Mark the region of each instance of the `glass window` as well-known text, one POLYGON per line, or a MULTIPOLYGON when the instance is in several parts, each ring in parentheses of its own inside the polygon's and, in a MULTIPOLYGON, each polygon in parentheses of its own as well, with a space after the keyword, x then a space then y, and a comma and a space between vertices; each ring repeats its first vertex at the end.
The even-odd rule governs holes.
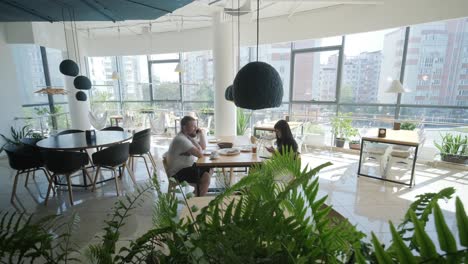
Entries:
POLYGON ((90 79, 93 85, 91 91, 93 97, 97 96, 101 98, 99 99, 91 99, 97 101, 101 101, 101 99, 108 100, 120 100, 118 81, 118 79, 112 79, 113 73, 116 72, 120 79, 120 74, 118 71, 116 60, 116 57, 89 57, 88 60, 90 79))
POLYGON ((182 62, 181 62, 183 70, 181 74, 182 78, 183 100, 186 101, 214 101, 214 87, 213 82, 214 78, 213 73, 213 60, 211 51, 201 51, 197 52, 182 53, 182 62))
POLYGON ((341 36, 337 36, 335 37, 331 37, 319 39, 305 40, 297 41, 293 42, 293 49, 303 49, 320 47, 331 46, 342 45, 342 38, 341 36))
MULTIPOLYGON (((64 83, 64 76, 60 71, 59 66, 60 64, 63 60, 62 51, 57 49, 47 48, 46 47, 46 52, 48 64, 49 72, 50 76, 51 86, 57 88, 64 88, 65 84, 64 83)), ((64 95, 53 95, 54 103, 63 103, 67 102, 67 97, 64 95)), ((80 74, 84 75, 84 73, 80 74)))
POLYGON ((338 112, 347 113, 352 113, 353 125, 356 128, 370 128, 381 127, 392 128, 393 126, 395 111, 395 106, 371 106, 349 105, 341 105, 338 112))
POLYGON ((293 93, 293 101, 336 101, 336 91, 339 50, 331 50, 333 51, 307 52, 296 53, 294 58, 293 93))
POLYGON ((341 87, 341 102, 349 102, 358 103, 362 102, 369 103, 396 103, 397 95, 386 92, 390 85, 392 80, 399 79, 401 67, 405 32, 405 28, 385 30, 356 34, 346 36, 344 51, 343 69, 341 87))
POLYGON ((22 101, 24 105, 31 104, 48 103, 48 97, 47 95, 35 93, 36 91, 46 87, 40 47, 32 44, 18 44, 16 45, 12 45, 13 56, 16 68, 17 76, 18 86, 21 89, 22 101))
POLYGON ((180 74, 174 70, 178 62, 168 62, 166 63, 151 63, 151 74, 152 80, 153 94, 154 100, 180 100, 181 95, 180 92, 180 74))
POLYGON ((150 88, 148 74, 148 64, 146 56, 124 56, 122 57, 118 57, 119 65, 119 80, 121 85, 122 91, 122 101, 150 101, 150 88))
POLYGON ((466 69, 468 69, 468 32, 466 29, 468 26, 468 18, 436 22, 417 25, 411 27, 405 71, 404 85, 410 92, 402 94, 402 103, 409 104, 436 105, 468 106, 468 95, 463 93, 468 90, 468 75, 466 69))

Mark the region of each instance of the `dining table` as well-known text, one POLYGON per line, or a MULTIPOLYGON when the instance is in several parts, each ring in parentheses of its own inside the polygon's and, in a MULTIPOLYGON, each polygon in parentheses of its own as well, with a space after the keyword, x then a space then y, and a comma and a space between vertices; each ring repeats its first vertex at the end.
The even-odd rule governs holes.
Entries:
POLYGON ((232 184, 234 168, 248 168, 257 165, 262 164, 267 158, 259 155, 259 153, 253 153, 250 140, 247 136, 222 136, 214 138, 209 138, 205 152, 205 155, 197 160, 196 163, 197 168, 222 168, 224 173, 224 168, 229 168, 230 172, 229 183, 232 184), (240 151, 232 155, 225 155, 219 154, 217 158, 213 159, 209 155, 214 151, 220 151, 218 144, 221 142, 228 142, 233 144, 232 148, 236 148, 240 151))
MULTIPOLYGON (((86 136, 86 132, 82 132, 59 135, 53 135, 47 138, 43 139, 36 143, 36 146, 44 150, 63 151, 80 151, 84 152, 88 149, 95 149, 107 147, 131 140, 133 136, 131 133, 116 131, 95 131, 95 137, 91 138, 86 136)), ((87 184, 86 174, 83 170, 83 184, 73 184, 74 187, 90 187, 92 183, 87 184)), ((103 182, 111 179, 100 181, 103 182)), ((84 171, 87 168, 83 168, 84 171)), ((59 185, 61 183, 55 183, 59 185)))
POLYGON ((370 131, 371 133, 362 137, 361 142, 360 156, 359 160, 357 176, 362 176, 380 180, 385 181, 406 185, 411 188, 413 184, 416 163, 420 141, 419 135, 417 131, 401 130, 385 129, 385 135, 378 137, 378 131, 379 129, 375 128, 370 131), (385 177, 379 177, 363 173, 362 169, 363 159, 363 154, 366 150, 368 143, 388 144, 407 147, 415 149, 411 164, 411 174, 409 182, 410 183, 396 180, 389 179, 385 177))

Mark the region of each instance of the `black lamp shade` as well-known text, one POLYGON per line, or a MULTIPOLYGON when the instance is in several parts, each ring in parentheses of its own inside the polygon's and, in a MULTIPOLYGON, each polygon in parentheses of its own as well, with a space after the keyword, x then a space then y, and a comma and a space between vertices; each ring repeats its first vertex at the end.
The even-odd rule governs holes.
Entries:
POLYGON ((233 91, 233 85, 231 85, 227 87, 225 91, 225 99, 229 101, 233 101, 234 100, 233 91))
POLYGON ((61 62, 59 66, 60 72, 65 75, 74 77, 78 75, 79 72, 79 68, 77 64, 73 60, 67 59, 61 62))
POLYGON ((86 101, 87 99, 87 95, 82 91, 78 91, 75 96, 78 101, 86 101))
POLYGON ((282 81, 278 72, 269 64, 262 62, 250 62, 241 69, 240 69, 235 78, 234 81, 232 93, 235 105, 242 108, 255 110, 260 109, 278 107, 282 104, 283 88, 282 81))
POLYGON ((91 89, 91 82, 88 77, 80 75, 81 76, 77 76, 74 80, 74 85, 76 89, 83 90, 87 90, 91 89))

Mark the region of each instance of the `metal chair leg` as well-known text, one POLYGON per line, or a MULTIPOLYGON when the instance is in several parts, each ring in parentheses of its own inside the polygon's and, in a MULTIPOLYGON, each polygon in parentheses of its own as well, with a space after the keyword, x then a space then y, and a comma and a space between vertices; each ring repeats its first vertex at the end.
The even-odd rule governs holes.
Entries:
POLYGON ((126 171, 124 170, 127 169, 127 171, 129 174, 135 186, 136 185, 137 185, 136 179, 133 173, 128 167, 126 163, 123 163, 122 166, 122 172, 126 171))
POLYGON ((30 171, 28 168, 26 177, 25 182, 24 188, 25 187, 27 187, 29 176, 30 171))
POLYGON ((68 190, 70 203, 73 207, 74 204, 73 199, 72 189, 71 180, 71 174, 67 174, 66 176, 67 180, 68 190))
POLYGON ((148 171, 148 175, 151 181, 151 178, 152 180, 150 169, 149 171, 148 162, 146 160, 145 156, 141 156, 145 162, 146 170, 148 171))
POLYGON ((118 181, 119 181, 117 174, 116 176, 116 171, 115 166, 112 171, 113 172, 116 188, 116 192, 118 197, 119 195, 119 185, 118 181))
POLYGON ((10 199, 11 203, 13 203, 14 197, 16 193, 17 184, 20 172, 18 170, 17 172, 14 179, 14 183, 12 191, 11 200, 10 199))
MULTIPOLYGON (((50 192, 50 191, 52 188, 52 184, 56 176, 56 174, 52 174, 54 175, 51 175, 51 180, 49 182, 48 188, 45 199, 44 203, 46 207, 47 205, 49 196, 50 192)), ((55 191, 54 192, 55 194, 55 191)))
POLYGON ((151 152, 148 152, 147 154, 149 157, 152 163, 153 169, 156 170, 156 163, 153 156, 152 156, 151 152))
MULTIPOLYGON (((52 183, 52 185, 53 186, 53 180, 50 174, 47 169, 40 167, 42 168, 38 168, 43 171, 49 183, 52 183)), ((53 195, 54 197, 56 194, 55 188, 52 187, 53 195)))
POLYGON ((96 184, 99 173, 101 169, 101 168, 99 165, 96 170, 96 173, 93 181, 91 182, 93 182, 93 186, 91 191, 94 192, 96 187, 96 184))

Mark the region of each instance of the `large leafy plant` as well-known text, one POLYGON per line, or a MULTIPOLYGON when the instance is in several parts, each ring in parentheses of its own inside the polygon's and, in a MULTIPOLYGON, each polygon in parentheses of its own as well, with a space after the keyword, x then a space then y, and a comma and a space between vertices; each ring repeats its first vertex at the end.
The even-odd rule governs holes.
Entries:
POLYGON ((351 114, 349 113, 341 113, 341 112, 335 117, 331 118, 331 122, 332 132, 335 136, 337 138, 345 139, 349 139, 351 137, 356 136, 358 135, 358 131, 357 129, 352 127, 352 123, 351 114))
MULTIPOLYGON (((195 207, 189 208, 187 217, 181 220, 177 217, 180 203, 188 207, 187 200, 193 195, 180 192, 184 199, 178 199, 176 193, 162 193, 155 176, 152 184, 137 189, 136 193, 128 196, 116 203, 111 219, 106 222, 101 242, 91 245, 86 251, 87 263, 318 263, 465 263, 468 259, 468 218, 460 199, 456 198, 456 215, 460 247, 456 244, 454 236, 448 228, 438 204, 441 199, 450 199, 454 192, 454 188, 447 188, 439 192, 420 195, 410 208, 402 224, 397 229, 390 221, 390 229, 393 239, 390 245, 384 247, 372 233, 372 245, 361 241, 365 236, 346 221, 337 221, 328 215, 332 209, 324 204, 326 197, 318 197, 318 171, 331 163, 327 163, 312 169, 301 169, 301 161, 293 154, 276 155, 262 166, 253 168, 249 175, 211 201, 208 206, 200 210, 195 207), (120 230, 133 209, 141 204, 144 198, 152 191, 156 192, 158 198, 155 205, 153 218, 154 226, 140 237, 119 248, 117 244, 120 236, 120 230), (434 243, 425 231, 427 222, 433 215, 441 251, 436 251, 434 243)), ((9 219, 3 214, 0 224, 0 256, 11 260, 29 258, 31 262, 66 263, 75 259, 70 258, 69 229, 65 230, 60 248, 50 246, 57 245, 54 239, 57 235, 44 225, 50 222, 43 220, 38 223, 9 219)))
POLYGON ((441 155, 453 155, 468 156, 468 136, 462 136, 461 134, 455 135, 454 135, 450 133, 446 133, 445 135, 441 135, 443 141, 439 144, 438 142, 434 141, 434 144, 438 150, 439 150, 441 155))
POLYGON ((4 143, 0 149, 0 153, 2 152, 5 145, 8 144, 20 145, 21 143, 21 139, 24 138, 35 135, 32 132, 30 125, 26 125, 22 127, 18 129, 17 129, 13 126, 10 127, 10 132, 11 136, 9 137, 2 134, 0 134, 0 137, 3 139, 4 143))

